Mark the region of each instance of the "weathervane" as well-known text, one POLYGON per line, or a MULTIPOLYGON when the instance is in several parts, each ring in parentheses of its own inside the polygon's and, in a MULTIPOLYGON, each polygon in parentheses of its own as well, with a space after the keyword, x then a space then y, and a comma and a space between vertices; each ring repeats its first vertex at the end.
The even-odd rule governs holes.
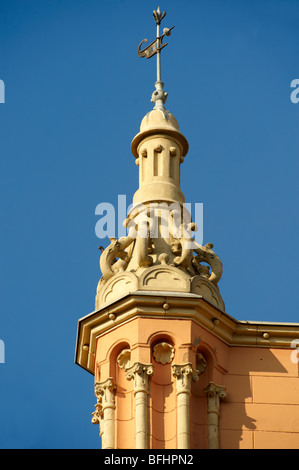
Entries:
POLYGON ((159 6, 158 9, 153 11, 153 15, 156 23, 157 28, 156 39, 152 42, 146 47, 142 51, 140 48, 143 43, 147 43, 147 39, 145 39, 138 45, 137 53, 139 57, 144 57, 148 59, 157 54, 157 80, 155 84, 156 89, 153 94, 151 101, 155 103, 155 109, 164 109, 164 104, 167 98, 167 93, 163 91, 164 84, 161 80, 161 51, 168 43, 162 44, 164 36, 170 36, 172 30, 174 26, 169 29, 164 27, 163 32, 160 36, 160 25, 162 20, 165 16, 166 12, 161 13, 159 6))

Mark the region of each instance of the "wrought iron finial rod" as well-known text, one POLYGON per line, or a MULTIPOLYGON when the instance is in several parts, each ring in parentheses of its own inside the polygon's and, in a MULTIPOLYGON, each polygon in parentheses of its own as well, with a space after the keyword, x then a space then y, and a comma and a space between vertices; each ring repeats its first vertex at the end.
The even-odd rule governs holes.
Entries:
POLYGON ((166 100, 167 94, 162 90, 164 85, 161 79, 161 51, 168 43, 162 44, 164 36, 170 36, 171 31, 174 27, 169 28, 164 28, 162 36, 160 33, 160 26, 161 22, 166 15, 166 12, 161 13, 160 6, 156 10, 153 11, 153 16, 155 20, 156 24, 156 36, 155 40, 151 42, 148 46, 141 50, 141 45, 147 42, 147 39, 145 39, 138 45, 137 53, 139 57, 146 57, 147 59, 157 54, 157 80, 155 84, 156 90, 153 95, 152 101, 156 103, 156 107, 162 107, 166 100))
POLYGON ((160 40, 160 26, 162 19, 165 17, 166 13, 165 11, 161 16, 160 6, 159 8, 159 5, 157 11, 153 10, 153 15, 156 22, 156 26, 157 30, 156 32, 157 50, 157 82, 161 82, 161 61, 160 40))

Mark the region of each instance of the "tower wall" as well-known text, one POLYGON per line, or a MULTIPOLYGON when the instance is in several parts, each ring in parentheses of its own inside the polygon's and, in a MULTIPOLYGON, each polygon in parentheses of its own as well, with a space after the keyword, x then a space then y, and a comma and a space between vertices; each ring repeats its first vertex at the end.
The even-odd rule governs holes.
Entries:
MULTIPOLYGON (((158 318, 149 315, 145 317, 139 316, 98 336, 96 343, 95 362, 95 386, 111 377, 115 385, 114 447, 120 449, 138 449, 138 424, 136 420, 136 398, 140 385, 135 376, 140 372, 131 372, 137 364, 152 368, 151 373, 141 377, 144 382, 144 432, 146 436, 143 448, 160 449, 179 449, 186 448, 197 449, 220 448, 297 448, 299 439, 298 365, 290 361, 290 351, 282 348, 272 348, 245 346, 231 346, 194 320, 183 318, 158 318), (190 367, 185 375, 182 369, 190 367)), ((101 435, 105 447, 105 435, 101 435)))

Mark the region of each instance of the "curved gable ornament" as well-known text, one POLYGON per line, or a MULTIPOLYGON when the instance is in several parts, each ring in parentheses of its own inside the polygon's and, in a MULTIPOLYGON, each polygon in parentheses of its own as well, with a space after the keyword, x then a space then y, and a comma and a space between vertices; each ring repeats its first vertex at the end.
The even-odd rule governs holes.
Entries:
POLYGON ((116 274, 104 284, 100 281, 98 285, 96 300, 96 308, 100 308, 104 304, 110 303, 130 293, 138 290, 138 279, 134 273, 130 272, 121 272, 116 274))
POLYGON ((182 271, 172 266, 164 265, 156 265, 143 272, 140 278, 139 284, 141 290, 160 290, 172 291, 189 292, 190 288, 190 282, 189 277, 182 271))

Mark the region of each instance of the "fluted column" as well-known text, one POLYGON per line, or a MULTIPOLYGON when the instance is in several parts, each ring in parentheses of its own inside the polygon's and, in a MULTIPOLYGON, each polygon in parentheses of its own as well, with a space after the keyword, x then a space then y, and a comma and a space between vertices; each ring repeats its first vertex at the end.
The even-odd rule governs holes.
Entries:
POLYGON ((219 449, 219 427, 220 405, 220 399, 227 396, 226 390, 224 386, 219 386, 212 382, 210 382, 208 386, 204 389, 207 395, 208 403, 208 441, 209 449, 219 449))
POLYGON ((153 374, 153 368, 152 364, 144 364, 137 362, 127 370, 126 377, 129 380, 134 379, 135 414, 136 430, 136 449, 147 449, 148 447, 148 399, 149 388, 148 377, 153 374))
POLYGON ((200 377, 198 371, 194 370, 191 363, 180 365, 172 365, 173 374, 176 378, 177 409, 177 449, 190 449, 190 404, 191 386, 192 380, 195 381, 200 377))
POLYGON ((114 383, 112 378, 108 378, 106 381, 99 383, 95 383, 95 394, 98 398, 98 402, 96 406, 96 411, 93 415, 93 423, 100 422, 100 435, 102 439, 102 449, 115 449, 115 392, 116 386, 114 383))

